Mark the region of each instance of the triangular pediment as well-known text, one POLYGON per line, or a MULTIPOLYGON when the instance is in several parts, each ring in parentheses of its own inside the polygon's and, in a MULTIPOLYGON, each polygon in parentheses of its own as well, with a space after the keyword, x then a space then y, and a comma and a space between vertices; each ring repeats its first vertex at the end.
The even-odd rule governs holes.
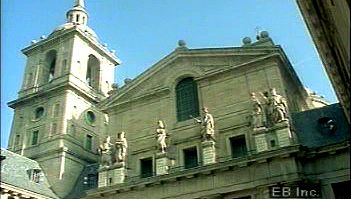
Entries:
POLYGON ((254 47, 246 48, 238 47, 236 48, 219 48, 197 49, 188 49, 176 50, 169 54, 133 80, 119 89, 119 90, 104 101, 100 103, 101 109, 106 110, 112 107, 154 95, 159 95, 171 91, 180 77, 191 76, 195 78, 200 78, 210 74, 225 70, 229 70, 245 64, 257 61, 271 55, 276 51, 276 47, 254 47))

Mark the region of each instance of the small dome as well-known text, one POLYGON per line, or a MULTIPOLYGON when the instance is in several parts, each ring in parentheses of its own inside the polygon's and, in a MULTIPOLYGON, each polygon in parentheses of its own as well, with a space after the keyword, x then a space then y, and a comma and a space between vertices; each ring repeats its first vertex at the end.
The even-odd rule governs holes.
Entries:
POLYGON ((269 35, 268 31, 261 31, 260 33, 260 37, 263 38, 268 38, 269 36, 269 35))
POLYGON ((179 40, 178 42, 178 46, 181 47, 185 47, 186 46, 186 42, 183 40, 179 40))
POLYGON ((249 37, 245 37, 245 39, 244 37, 242 41, 243 43, 244 44, 250 44, 251 42, 251 38, 249 37))

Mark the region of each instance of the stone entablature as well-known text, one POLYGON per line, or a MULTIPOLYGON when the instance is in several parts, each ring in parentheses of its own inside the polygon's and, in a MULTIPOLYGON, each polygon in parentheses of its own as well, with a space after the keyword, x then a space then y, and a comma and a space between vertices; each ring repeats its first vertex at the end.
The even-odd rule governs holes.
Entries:
MULTIPOLYGON (((184 190, 183 194, 188 194, 196 192, 199 194, 209 186, 213 189, 217 189, 236 184, 240 184, 244 187, 244 181, 256 181, 257 183, 253 188, 262 183, 261 186, 266 185, 267 181, 259 181, 275 176, 269 183, 277 183, 281 181, 294 181, 299 180, 296 164, 294 158, 289 158, 291 154, 299 152, 299 145, 293 145, 291 146, 282 148, 272 151, 263 152, 259 154, 255 154, 242 158, 224 161, 222 161, 215 163, 190 169, 178 168, 170 168, 169 173, 165 175, 154 176, 147 178, 142 178, 134 177, 126 179, 125 183, 106 187, 95 190, 88 191, 88 196, 85 198, 96 198, 111 195, 128 192, 137 189, 141 191, 137 194, 141 196, 143 192, 143 187, 148 187, 152 186, 156 189, 162 189, 160 185, 164 188, 168 190, 168 192, 156 191, 154 192, 156 195, 152 198, 162 198, 175 196, 180 193, 175 190, 171 191, 174 187, 173 183, 178 182, 184 186, 191 186, 186 190, 184 190), (205 183, 204 186, 192 186, 186 181, 193 179, 190 181, 201 181, 208 182, 209 178, 216 178, 214 185, 205 183), (281 169, 280 164, 288 165, 285 169, 281 169), (254 170, 256 170, 257 174, 248 176, 254 170), (226 180, 229 176, 232 178, 226 180), (162 195, 158 195, 155 193, 159 193, 162 195)), ((132 195, 124 194, 118 197, 129 197, 132 195)), ((239 190, 244 189, 241 186, 239 190)), ((231 191, 235 191, 235 189, 231 189, 231 191)))

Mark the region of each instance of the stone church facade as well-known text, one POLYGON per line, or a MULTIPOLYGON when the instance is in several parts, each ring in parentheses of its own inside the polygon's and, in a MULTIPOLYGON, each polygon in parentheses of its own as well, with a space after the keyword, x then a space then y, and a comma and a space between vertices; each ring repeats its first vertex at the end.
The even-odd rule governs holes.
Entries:
POLYGON ((349 183, 349 127, 337 105, 328 105, 320 99, 318 106, 324 107, 316 109, 316 97, 306 91, 281 47, 275 44, 266 31, 262 31, 255 42, 246 37, 240 47, 189 49, 184 41, 179 41, 176 49, 133 80, 126 80, 122 88, 113 83, 115 67, 121 63, 117 56, 100 43, 94 31, 87 26, 88 17, 83 0, 77 0, 67 14, 67 22, 57 28, 48 36, 21 50, 28 58, 22 87, 16 100, 8 104, 15 112, 9 143, 9 150, 37 161, 45 174, 54 193, 61 198, 173 198, 197 198, 201 199, 232 198, 268 198, 273 186, 296 186, 306 184, 317 186, 323 198, 337 198, 337 190, 349 183), (317 136, 319 141, 312 142, 317 136))

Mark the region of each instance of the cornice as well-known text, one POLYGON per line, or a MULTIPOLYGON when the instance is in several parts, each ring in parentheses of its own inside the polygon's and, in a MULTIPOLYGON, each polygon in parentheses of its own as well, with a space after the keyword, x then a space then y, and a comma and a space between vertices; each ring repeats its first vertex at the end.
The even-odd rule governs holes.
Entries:
POLYGON ((23 54, 27 56, 32 52, 37 49, 51 44, 56 42, 64 37, 77 34, 79 36, 84 40, 90 44, 93 48, 106 57, 115 65, 117 65, 121 64, 121 62, 118 57, 107 51, 98 41, 94 41, 94 40, 86 36, 78 27, 74 26, 74 27, 64 30, 63 32, 53 36, 49 36, 49 37, 38 42, 21 50, 23 54))
POLYGON ((139 86, 142 82, 150 77, 165 67, 170 63, 174 62, 175 60, 180 58, 195 57, 207 57, 230 56, 239 56, 256 55, 254 56, 261 55, 266 55, 278 50, 276 46, 270 47, 258 47, 239 47, 217 48, 190 49, 177 49, 175 50, 153 65, 148 69, 139 75, 133 80, 128 84, 122 87, 117 94, 111 96, 100 104, 100 107, 104 110, 108 109, 117 100, 125 95, 131 90, 139 86))

